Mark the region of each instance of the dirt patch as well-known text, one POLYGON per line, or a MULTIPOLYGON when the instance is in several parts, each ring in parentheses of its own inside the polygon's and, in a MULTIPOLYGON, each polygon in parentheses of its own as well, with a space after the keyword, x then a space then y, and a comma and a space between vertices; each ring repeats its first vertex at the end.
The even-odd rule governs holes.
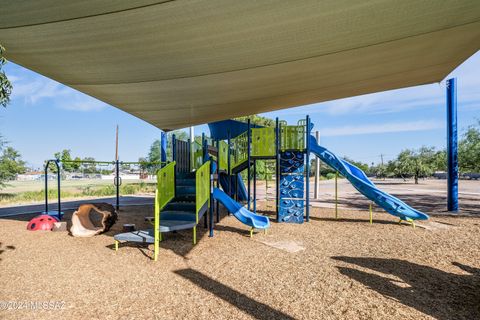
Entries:
POLYGON ((447 230, 451 228, 455 228, 456 226, 452 224, 439 221, 435 221, 431 219, 426 221, 416 222, 416 226, 432 231, 441 230, 447 230))
POLYGON ((282 250, 283 250, 290 253, 294 253, 305 250, 305 248, 301 242, 291 240, 275 241, 270 241, 266 240, 268 241, 259 241, 262 243, 268 246, 282 250))

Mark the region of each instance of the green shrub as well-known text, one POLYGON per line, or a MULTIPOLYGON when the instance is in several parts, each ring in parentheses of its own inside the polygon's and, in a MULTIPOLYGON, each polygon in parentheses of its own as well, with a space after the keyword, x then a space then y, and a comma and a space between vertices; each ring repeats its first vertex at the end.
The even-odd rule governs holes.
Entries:
POLYGON ((336 175, 335 173, 328 173, 326 176, 326 178, 327 180, 334 179, 336 175))

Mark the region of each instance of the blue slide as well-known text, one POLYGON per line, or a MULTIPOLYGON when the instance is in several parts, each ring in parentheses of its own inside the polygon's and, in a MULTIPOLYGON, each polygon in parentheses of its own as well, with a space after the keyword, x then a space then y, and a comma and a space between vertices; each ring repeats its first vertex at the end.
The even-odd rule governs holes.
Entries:
POLYGON ((371 182, 362 170, 346 161, 339 158, 334 154, 325 148, 318 145, 314 136, 310 136, 310 151, 318 157, 325 163, 336 170, 350 182, 358 191, 381 207, 389 213, 403 220, 426 220, 429 218, 426 214, 414 209, 399 199, 377 188, 374 183, 371 182))
MULTIPOLYGON (((232 190, 235 190, 235 184, 237 180, 238 182, 237 188, 238 200, 241 201, 247 201, 247 192, 246 187, 240 173, 236 174, 238 175, 233 175, 231 180, 232 186, 232 190)), ((229 175, 223 172, 221 172, 219 176, 219 180, 223 190, 228 193, 230 193, 229 190, 229 175)))
POLYGON ((214 188, 213 193, 213 198, 221 202, 229 212, 233 214, 238 220, 244 224, 257 229, 266 229, 270 227, 270 222, 268 217, 255 214, 245 208, 240 204, 231 198, 224 192, 218 188, 214 188))

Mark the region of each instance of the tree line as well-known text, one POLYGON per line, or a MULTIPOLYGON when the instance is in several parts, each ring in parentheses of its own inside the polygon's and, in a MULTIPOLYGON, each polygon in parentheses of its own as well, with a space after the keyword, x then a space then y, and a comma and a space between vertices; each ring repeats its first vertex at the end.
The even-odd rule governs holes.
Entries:
MULTIPOLYGON (((424 146, 418 149, 406 149, 400 152, 395 159, 391 160, 386 163, 381 163, 374 165, 369 165, 365 163, 352 160, 346 157, 344 159, 360 168, 368 175, 375 176, 378 178, 413 178, 417 185, 420 178, 431 177, 436 172, 445 172, 447 169, 447 154, 445 149, 437 149, 434 147, 424 146)), ((467 128, 466 132, 462 135, 458 142, 458 159, 459 171, 461 174, 474 173, 480 173, 480 120, 477 123, 467 128)), ((334 176, 335 171, 323 164, 321 172, 323 176, 330 178, 334 176)), ((314 175, 315 168, 312 166, 311 175, 314 175)))

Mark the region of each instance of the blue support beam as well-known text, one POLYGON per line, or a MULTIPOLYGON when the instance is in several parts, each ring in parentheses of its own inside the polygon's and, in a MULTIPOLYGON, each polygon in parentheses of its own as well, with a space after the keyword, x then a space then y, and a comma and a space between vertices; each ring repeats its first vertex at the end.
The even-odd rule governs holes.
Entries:
POLYGON ((279 119, 277 116, 275 122, 276 123, 275 130, 275 138, 276 161, 276 182, 275 180, 276 186, 276 222, 280 222, 279 208, 280 204, 280 195, 279 191, 280 187, 280 139, 281 141, 280 132, 280 126, 279 119))
POLYGON ((161 157, 162 167, 166 164, 167 158, 167 135, 166 133, 162 131, 161 134, 161 157))
POLYGON ((448 211, 457 212, 458 210, 458 143, 457 120, 457 107, 456 84, 456 78, 447 80, 447 147, 447 161, 448 165, 447 180, 447 205, 448 211))
POLYGON ((306 160, 305 167, 306 175, 305 196, 306 222, 310 222, 310 210, 309 212, 310 206, 309 195, 310 185, 309 180, 310 182, 310 148, 309 144, 310 138, 309 140, 310 134, 310 118, 307 114, 306 119, 306 126, 305 130, 306 132, 305 136, 306 142, 305 140, 306 146, 306 160))
POLYGON ((250 118, 248 118, 247 125, 247 163, 248 167, 247 174, 248 189, 247 196, 247 209, 250 210, 251 196, 251 122, 250 118))

